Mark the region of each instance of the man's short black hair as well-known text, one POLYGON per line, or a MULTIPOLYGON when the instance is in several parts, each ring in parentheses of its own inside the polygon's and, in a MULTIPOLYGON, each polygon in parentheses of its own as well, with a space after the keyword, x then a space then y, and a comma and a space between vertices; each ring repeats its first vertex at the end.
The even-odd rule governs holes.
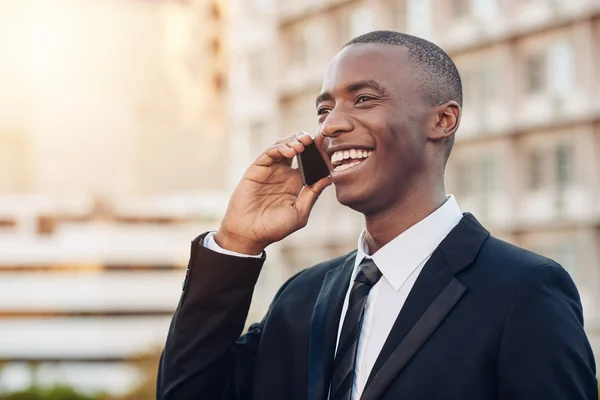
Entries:
MULTIPOLYGON (((348 42, 344 47, 354 44, 384 44, 400 46, 408 49, 408 58, 416 67, 418 74, 417 78, 421 84, 424 100, 434 105, 439 105, 451 100, 456 101, 462 108, 462 85, 459 73, 452 59, 438 46, 424 39, 398 32, 381 30, 371 32, 357 37, 348 42)), ((454 141, 454 135, 452 135, 447 142, 446 160, 449 155, 454 141)))

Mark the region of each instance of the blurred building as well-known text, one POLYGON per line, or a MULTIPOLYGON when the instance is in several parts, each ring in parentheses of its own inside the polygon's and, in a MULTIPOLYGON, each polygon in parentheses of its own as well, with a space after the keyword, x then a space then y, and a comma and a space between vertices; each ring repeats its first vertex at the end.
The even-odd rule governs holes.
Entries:
MULTIPOLYGON (((460 69, 465 90, 464 115, 447 173, 448 192, 455 194, 464 211, 471 211, 497 236, 552 257, 564 265, 577 282, 585 309, 587 328, 598 352, 600 276, 600 43, 600 0, 110 0, 19 0, 0 4, 0 166, 0 361, 9 362, 0 375, 0 387, 17 387, 29 383, 23 362, 41 362, 39 381, 67 381, 83 387, 127 391, 139 375, 126 361, 164 343, 168 321, 177 302, 191 239, 204 230, 215 229, 227 203, 227 195, 250 162, 275 139, 301 130, 314 134, 316 119, 314 104, 327 63, 350 38, 375 29, 395 29, 430 39, 448 51, 460 69)), ((353 249, 363 222, 358 214, 339 205, 330 187, 318 202, 307 227, 269 249, 267 263, 256 289, 250 321, 261 317, 279 285, 295 271, 353 249)))
MULTIPOLYGON (((317 125, 314 103, 327 64, 348 40, 363 33, 377 29, 392 29, 420 36, 439 44, 455 61, 462 75, 464 90, 464 114, 453 153, 447 169, 447 191, 456 195, 463 210, 473 212, 496 236, 551 257, 562 264, 573 276, 580 291, 586 315, 586 325, 595 347, 599 352, 600 306, 600 60, 600 0, 327 0, 297 1, 277 0, 277 13, 259 24, 250 13, 240 14, 235 25, 260 25, 263 36, 255 42, 277 43, 277 71, 269 71, 267 82, 259 80, 264 68, 248 68, 247 75, 239 75, 240 83, 229 88, 231 97, 254 98, 260 87, 274 87, 258 96, 265 112, 253 113, 240 131, 254 154, 278 137, 301 130, 312 133, 317 125), (278 122, 274 132, 272 122, 275 118, 278 122)), ((286 277, 296 271, 355 247, 362 220, 336 203, 333 191, 329 188, 317 204, 308 226, 279 245, 286 277)), ((264 51, 263 60, 271 59, 273 53, 264 51)), ((244 60, 249 62, 255 55, 249 53, 244 60)))
POLYGON ((140 195, 179 191, 223 188, 226 174, 222 158, 226 151, 225 112, 221 98, 225 80, 226 60, 223 45, 223 9, 216 0, 128 0, 124 1, 60 0, 50 3, 39 0, 2 2, 0 9, 0 46, 4 50, 0 70, 0 193, 59 195, 88 193, 106 197, 140 195))
POLYGON ((157 350, 163 346, 169 321, 178 300, 192 238, 217 224, 228 199, 221 194, 227 186, 227 134, 223 91, 226 83, 225 8, 219 0, 54 0, 3 1, 0 7, 0 198, 0 363, 7 363, 0 374, 0 388, 20 388, 31 381, 24 363, 40 363, 38 382, 64 381, 85 388, 124 392, 137 382, 138 372, 126 362, 142 353, 157 350))

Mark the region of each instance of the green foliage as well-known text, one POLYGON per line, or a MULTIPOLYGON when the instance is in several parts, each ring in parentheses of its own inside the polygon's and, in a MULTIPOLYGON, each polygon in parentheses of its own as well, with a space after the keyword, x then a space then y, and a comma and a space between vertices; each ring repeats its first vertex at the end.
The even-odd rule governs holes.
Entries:
MULTIPOLYGON (((58 385, 51 387, 42 386, 37 384, 36 373, 39 366, 35 363, 29 363, 32 385, 25 389, 14 392, 3 392, 0 387, 0 400, 155 400, 156 396, 155 392, 159 358, 161 353, 161 349, 156 349, 148 354, 138 355, 129 360, 129 364, 137 368, 142 373, 142 378, 138 385, 132 389, 130 393, 118 396, 113 396, 103 393, 92 394, 79 392, 72 387, 67 385, 58 385)), ((0 362, 0 375, 2 370, 2 365, 0 362)))
POLYGON ((36 386, 32 386, 24 390, 0 395, 0 400, 100 400, 102 395, 89 395, 78 392, 70 386, 62 385, 58 385, 50 388, 36 386))

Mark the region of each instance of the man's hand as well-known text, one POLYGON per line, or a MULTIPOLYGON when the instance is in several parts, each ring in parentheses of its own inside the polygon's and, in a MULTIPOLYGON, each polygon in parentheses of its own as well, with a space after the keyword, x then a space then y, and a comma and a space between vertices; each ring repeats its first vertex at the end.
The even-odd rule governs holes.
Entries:
POLYGON ((303 146, 311 144, 313 139, 304 132, 281 139, 266 150, 247 170, 233 193, 221 225, 214 238, 222 248, 245 254, 259 255, 266 246, 284 238, 307 224, 310 212, 320 194, 331 182, 329 176, 308 187, 303 187, 300 171, 291 167, 293 157, 305 150, 303 146))

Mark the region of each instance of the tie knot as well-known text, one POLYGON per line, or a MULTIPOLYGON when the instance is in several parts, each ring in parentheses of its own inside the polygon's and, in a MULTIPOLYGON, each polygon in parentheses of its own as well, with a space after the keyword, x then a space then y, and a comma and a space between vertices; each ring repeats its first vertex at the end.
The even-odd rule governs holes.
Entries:
POLYGON ((364 259, 359 266, 359 270, 354 282, 360 282, 371 286, 375 285, 382 276, 381 272, 372 259, 364 259))

